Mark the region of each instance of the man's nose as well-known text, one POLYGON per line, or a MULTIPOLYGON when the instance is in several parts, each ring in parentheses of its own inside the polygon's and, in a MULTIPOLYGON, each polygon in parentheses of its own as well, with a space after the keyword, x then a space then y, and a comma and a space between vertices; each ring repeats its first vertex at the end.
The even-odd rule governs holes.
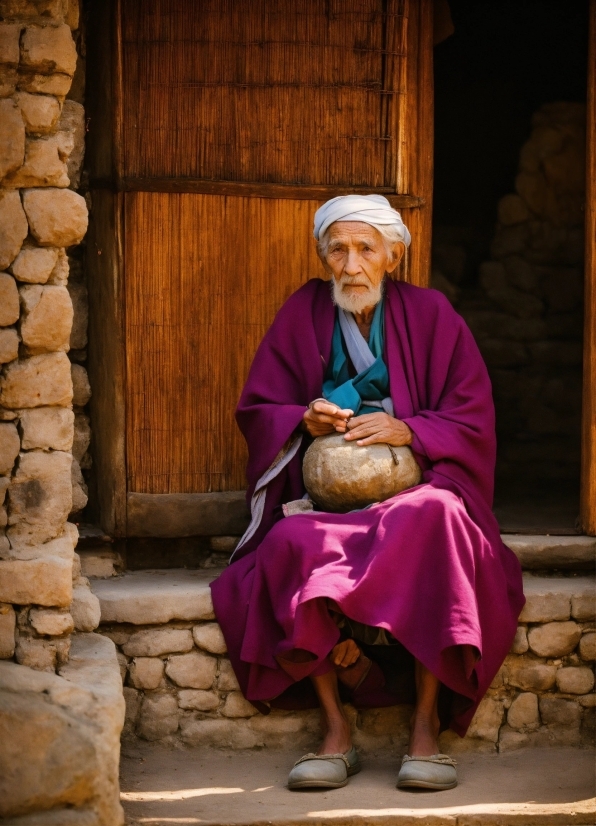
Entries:
POLYGON ((349 250, 348 252, 347 259, 345 265, 344 270, 346 274, 351 276, 356 275, 360 272, 360 262, 358 254, 355 250, 349 250))

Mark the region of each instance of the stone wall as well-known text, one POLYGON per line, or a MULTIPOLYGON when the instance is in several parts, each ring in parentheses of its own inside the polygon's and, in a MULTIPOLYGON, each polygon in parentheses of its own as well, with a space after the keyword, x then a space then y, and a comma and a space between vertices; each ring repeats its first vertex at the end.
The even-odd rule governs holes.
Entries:
MULTIPOLYGON (((117 644, 127 709, 124 735, 153 741, 180 742, 188 746, 238 748, 300 746, 306 749, 315 746, 319 735, 318 711, 290 712, 276 710, 264 717, 242 696, 226 652, 225 642, 214 616, 207 581, 200 572, 158 572, 127 575, 132 584, 114 579, 112 584, 93 583, 107 620, 99 630, 117 644), (127 618, 127 622, 112 622, 109 617, 127 618), (159 615, 173 619, 159 622, 159 615), (118 583, 124 592, 118 597, 118 583), (147 621, 153 612, 153 624, 147 621)), ((525 575, 527 603, 521 615, 517 635, 512 650, 480 706, 465 739, 446 731, 441 738, 442 749, 452 753, 469 750, 502 751, 537 745, 586 746, 593 742, 595 705, 594 668, 596 657, 596 617, 593 579, 586 577, 550 577, 525 575)), ((347 705, 356 745, 366 752, 387 748, 406 749, 411 706, 358 711, 347 705)))
POLYGON ((82 409, 89 399, 88 379, 81 362, 86 342, 86 305, 77 248, 86 233, 88 218, 86 199, 75 191, 80 183, 84 144, 84 111, 80 102, 66 98, 78 67, 79 3, 65 0, 1 0, 0 5, 0 491, 0 657, 42 670, 54 670, 67 661, 72 629, 92 631, 99 619, 98 605, 81 573, 74 550, 78 536, 76 526, 66 520, 87 502, 81 470, 89 442, 88 420, 82 409))
POLYGON ((473 237, 462 228, 437 227, 433 252, 433 285, 445 292, 472 329, 487 364, 492 378, 500 446, 498 473, 522 475, 530 468, 537 479, 575 479, 579 478, 582 362, 585 165, 585 105, 578 103, 553 103, 544 105, 533 116, 530 137, 521 149, 514 193, 505 195, 499 202, 496 228, 490 249, 490 257, 470 273, 469 262, 478 254, 473 237))

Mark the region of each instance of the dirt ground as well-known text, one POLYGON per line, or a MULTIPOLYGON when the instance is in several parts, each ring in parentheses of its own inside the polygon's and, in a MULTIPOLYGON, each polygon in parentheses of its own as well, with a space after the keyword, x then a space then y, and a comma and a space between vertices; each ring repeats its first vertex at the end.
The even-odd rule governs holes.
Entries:
POLYGON ((468 754, 458 756, 459 787, 445 792, 404 792, 394 788, 400 763, 396 757, 372 757, 363 759, 363 770, 342 789, 330 791, 291 792, 285 787, 288 771, 300 755, 277 751, 226 752, 209 749, 172 749, 140 741, 123 747, 121 777, 122 801, 129 824, 227 826, 231 824, 290 826, 301 824, 337 826, 373 825, 406 826, 423 821, 430 826, 561 826, 596 824, 596 788, 594 754, 591 750, 561 749, 523 750, 502 755, 468 754))

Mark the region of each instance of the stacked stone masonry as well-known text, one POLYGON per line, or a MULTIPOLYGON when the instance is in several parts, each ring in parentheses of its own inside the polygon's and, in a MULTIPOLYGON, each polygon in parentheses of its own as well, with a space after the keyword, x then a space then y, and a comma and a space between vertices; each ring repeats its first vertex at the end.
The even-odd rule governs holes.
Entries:
POLYGON ((8 823, 118 825, 123 822, 118 783, 119 739, 125 713, 115 647, 107 638, 91 633, 99 623, 99 604, 82 573, 76 547, 79 532, 71 519, 84 507, 88 498, 80 467, 88 467, 89 422, 84 410, 90 393, 84 362, 86 342, 86 292, 81 273, 81 244, 88 225, 87 201, 79 192, 84 145, 83 64, 78 0, 0 0, 0 661, 0 816, 8 823))
MULTIPOLYGON (((125 734, 145 739, 226 748, 297 745, 309 748, 315 744, 318 730, 318 713, 274 711, 263 717, 242 695, 228 659, 222 634, 214 618, 208 583, 218 571, 142 571, 91 582, 103 611, 100 631, 117 644, 127 708, 125 734)), ((583 746, 593 742, 595 705, 594 670, 596 655, 596 597, 593 578, 586 576, 553 577, 525 574, 526 605, 520 617, 518 631, 511 652, 481 704, 464 741, 449 731, 442 735, 442 748, 452 753, 464 750, 501 751, 536 745, 583 746)), ((358 748, 370 751, 386 748, 406 748, 411 708, 407 706, 359 711, 347 706, 358 748)))
POLYGON ((585 104, 558 102, 544 105, 533 115, 530 134, 521 149, 513 191, 500 199, 497 208, 497 221, 490 249, 490 260, 485 260, 473 274, 470 270, 477 240, 473 232, 463 227, 435 227, 432 286, 444 291, 471 328, 488 367, 492 381, 501 447, 498 467, 503 474, 523 474, 530 467, 537 478, 577 480, 579 473, 579 442, 582 382, 583 282, 585 176, 585 104), (471 276, 478 276, 478 286, 471 286, 471 276))
POLYGON ((75 552, 77 528, 66 520, 85 506, 88 497, 80 466, 88 467, 89 421, 83 409, 90 396, 85 367, 70 360, 69 351, 77 362, 86 345, 86 291, 81 279, 77 248, 87 231, 88 213, 85 198, 75 191, 80 182, 84 142, 84 110, 80 102, 66 98, 77 70, 78 2, 59 1, 5 0, 0 3, 0 657, 42 670, 54 670, 67 662, 72 630, 92 631, 99 619, 98 605, 80 571, 75 552))

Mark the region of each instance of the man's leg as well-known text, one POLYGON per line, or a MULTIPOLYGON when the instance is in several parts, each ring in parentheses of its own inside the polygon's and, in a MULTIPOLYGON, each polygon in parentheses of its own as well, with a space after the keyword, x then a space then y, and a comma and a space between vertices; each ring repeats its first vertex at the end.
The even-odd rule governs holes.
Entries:
POLYGON ((323 740, 316 754, 329 754, 346 753, 351 747, 351 739, 350 728, 339 696, 337 674, 332 670, 323 675, 311 677, 321 708, 321 723, 323 740))
POLYGON ((430 756, 439 752, 438 742, 439 728, 439 719, 437 706, 440 684, 437 678, 416 659, 415 664, 416 691, 417 695, 415 710, 411 720, 410 737, 408 752, 409 756, 430 756))

